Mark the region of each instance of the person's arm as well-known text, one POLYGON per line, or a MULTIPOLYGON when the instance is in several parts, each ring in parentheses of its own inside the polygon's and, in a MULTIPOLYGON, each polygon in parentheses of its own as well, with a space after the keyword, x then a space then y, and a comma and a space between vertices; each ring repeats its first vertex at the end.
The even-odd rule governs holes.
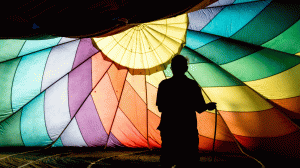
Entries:
POLYGON ((197 88, 195 92, 196 92, 197 100, 196 105, 197 103, 197 108, 196 110, 199 114, 207 110, 212 110, 216 108, 216 103, 212 102, 206 104, 204 98, 202 94, 201 87, 198 86, 198 84, 197 84, 197 88))

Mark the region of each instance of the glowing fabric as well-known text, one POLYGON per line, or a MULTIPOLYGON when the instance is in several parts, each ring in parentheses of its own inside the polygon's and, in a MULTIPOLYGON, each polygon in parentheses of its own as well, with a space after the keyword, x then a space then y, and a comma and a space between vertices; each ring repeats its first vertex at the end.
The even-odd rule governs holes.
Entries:
POLYGON ((138 25, 132 28, 121 33, 115 35, 102 38, 93 38, 96 43, 98 48, 106 55, 115 62, 120 64, 129 68, 138 69, 147 69, 155 67, 165 63, 171 59, 175 55, 180 52, 185 43, 186 31, 188 24, 188 19, 187 14, 183 14, 172 18, 150 22, 138 25))

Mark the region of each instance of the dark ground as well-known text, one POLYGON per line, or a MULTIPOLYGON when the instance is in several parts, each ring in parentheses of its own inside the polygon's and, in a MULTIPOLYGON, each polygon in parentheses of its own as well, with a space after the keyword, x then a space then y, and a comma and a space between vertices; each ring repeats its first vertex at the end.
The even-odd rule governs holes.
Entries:
MULTIPOLYGON (((96 147, 92 148, 79 147, 77 148, 73 147, 53 148, 46 149, 36 148, 28 148, 12 147, 10 148, 0 148, 0 167, 10 168, 19 167, 26 167, 65 168, 74 167, 95 168, 99 167, 108 168, 116 167, 145 168, 160 168, 161 166, 159 160, 160 153, 159 149, 150 150, 148 149, 129 149, 125 148, 117 149, 105 149, 96 147)), ((199 164, 197 167, 205 168, 224 167, 236 168, 240 167, 259 168, 263 166, 254 159, 246 156, 241 154, 217 153, 213 159, 213 153, 201 153, 199 159, 199 164)), ((294 165, 290 160, 283 159, 280 157, 273 157, 269 155, 259 161, 266 167, 279 167, 284 164, 285 166, 294 165)))

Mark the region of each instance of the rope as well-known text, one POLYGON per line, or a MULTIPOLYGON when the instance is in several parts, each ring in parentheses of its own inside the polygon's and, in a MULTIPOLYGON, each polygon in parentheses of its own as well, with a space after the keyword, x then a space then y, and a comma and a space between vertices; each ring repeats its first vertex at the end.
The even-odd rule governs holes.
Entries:
POLYGON ((215 143, 216 137, 217 123, 217 109, 215 109, 215 129, 214 134, 213 147, 213 162, 215 162, 215 143))
POLYGON ((126 154, 115 155, 103 158, 100 159, 96 161, 91 163, 87 168, 90 168, 98 162, 102 161, 102 160, 111 158, 115 157, 124 156, 135 154, 146 152, 150 149, 148 149, 144 151, 134 152, 126 154))

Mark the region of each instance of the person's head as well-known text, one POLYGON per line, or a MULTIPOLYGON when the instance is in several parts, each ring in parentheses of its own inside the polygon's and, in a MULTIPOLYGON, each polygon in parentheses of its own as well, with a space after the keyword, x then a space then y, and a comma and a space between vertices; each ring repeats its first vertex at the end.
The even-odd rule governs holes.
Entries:
POLYGON ((188 69, 188 61, 184 56, 180 55, 176 55, 172 60, 171 65, 171 69, 173 73, 173 75, 184 75, 184 74, 188 69))

